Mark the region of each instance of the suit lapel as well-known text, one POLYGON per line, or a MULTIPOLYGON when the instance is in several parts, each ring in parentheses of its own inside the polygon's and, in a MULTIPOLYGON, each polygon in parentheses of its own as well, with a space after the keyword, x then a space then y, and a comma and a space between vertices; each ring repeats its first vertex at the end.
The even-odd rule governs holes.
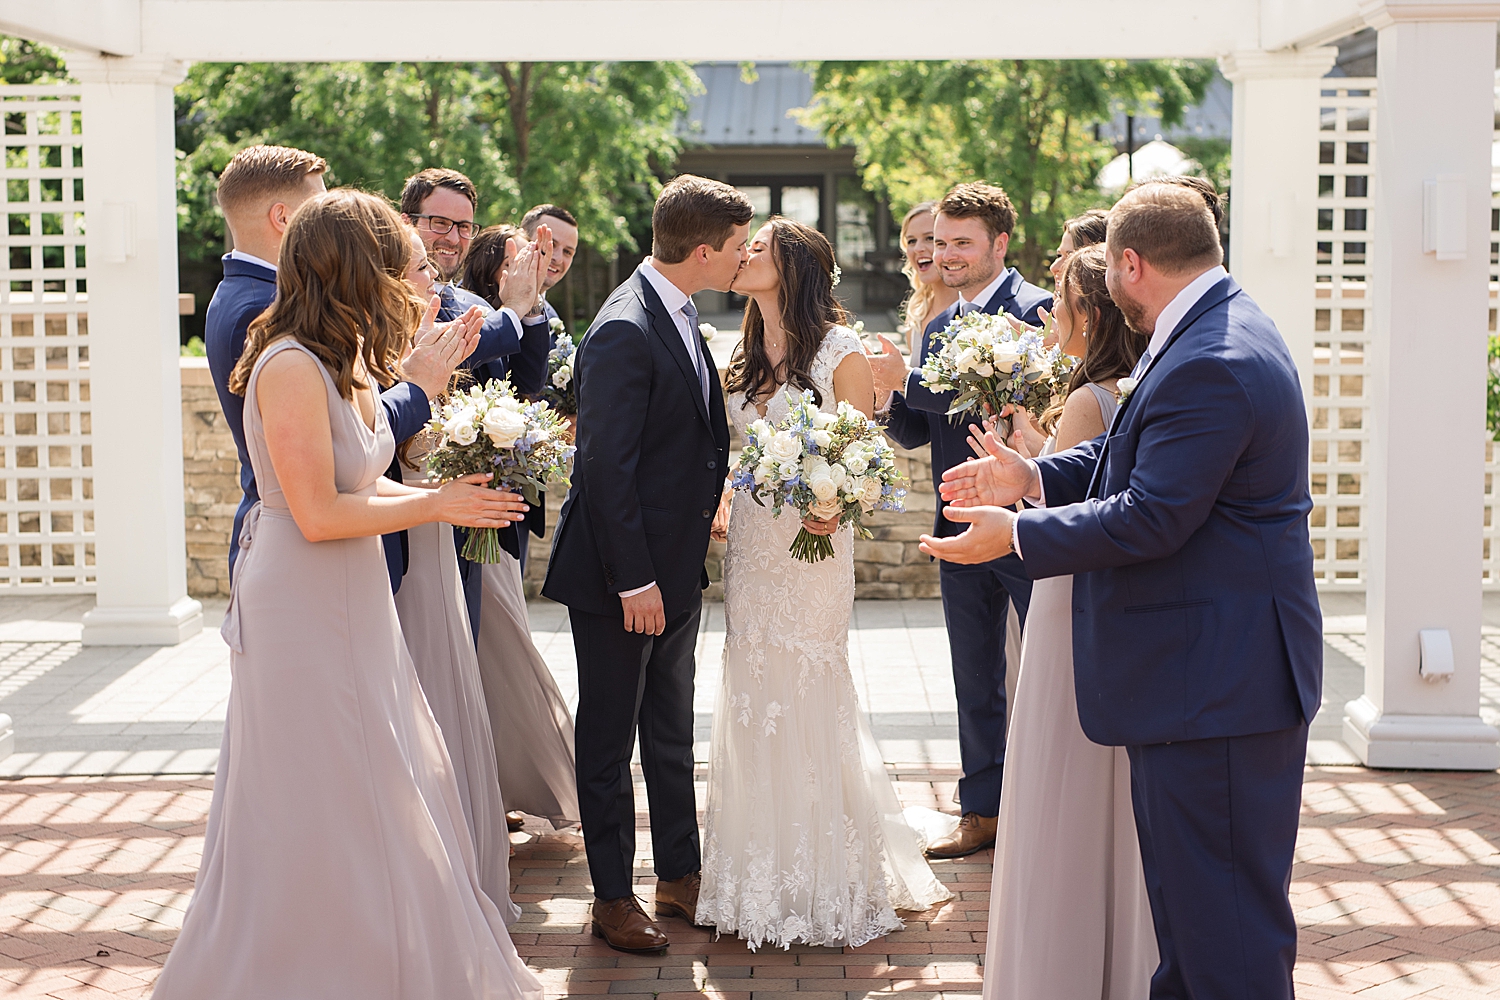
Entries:
POLYGON ((645 276, 637 273, 637 291, 652 320, 652 330, 673 357, 689 386, 692 397, 705 423, 712 427, 697 370, 679 331, 660 298, 645 276))
POLYGON ((1204 293, 1178 324, 1161 349, 1151 360, 1146 369, 1140 376, 1136 390, 1117 407, 1092 477, 1087 496, 1094 497, 1102 479, 1110 441, 1122 423, 1130 403, 1140 390, 1140 386, 1191 326, 1210 309, 1218 305, 1239 291, 1239 287, 1232 277, 1226 276, 1204 293))

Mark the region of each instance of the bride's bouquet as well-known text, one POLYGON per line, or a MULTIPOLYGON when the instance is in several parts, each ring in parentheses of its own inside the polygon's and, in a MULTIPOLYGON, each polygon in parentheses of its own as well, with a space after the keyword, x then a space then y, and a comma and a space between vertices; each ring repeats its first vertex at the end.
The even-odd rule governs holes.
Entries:
POLYGON ((935 390, 957 392, 947 414, 951 415, 978 408, 987 416, 996 416, 1007 403, 1039 416, 1049 407, 1056 393, 1065 391, 1066 381, 1077 361, 1057 348, 1044 346, 1044 331, 1028 329, 1018 334, 1004 315, 992 315, 977 310, 954 320, 934 337, 934 346, 921 369, 922 385, 935 390))
MULTIPOLYGON (((576 449, 566 441, 566 422, 546 400, 528 403, 518 399, 509 381, 490 380, 484 387, 473 386, 465 393, 455 393, 437 409, 426 429, 438 439, 438 444, 426 457, 427 472, 436 480, 447 481, 473 474, 492 473, 491 487, 511 486, 534 506, 541 502, 541 494, 552 482, 569 486, 568 466, 576 449)), ((462 555, 471 562, 490 563, 502 561, 498 528, 471 528, 462 555)))
MULTIPOLYGON (((732 479, 733 488, 746 491, 760 505, 772 504, 774 516, 779 517, 784 507, 794 508, 800 517, 823 519, 838 518, 840 525, 852 525, 859 538, 874 537, 862 523, 863 515, 878 509, 897 511, 904 510, 905 480, 895 468, 893 451, 876 424, 847 402, 839 402, 836 414, 825 413, 816 406, 811 390, 798 395, 787 390, 788 418, 776 424, 758 419, 745 430, 746 441, 732 479)), ((802 527, 788 550, 798 559, 812 564, 834 554, 831 537, 812 534, 802 527)))
POLYGON ((574 379, 574 360, 576 346, 560 320, 554 319, 549 322, 553 345, 547 356, 547 372, 541 396, 559 414, 569 416, 577 414, 577 404, 574 379))

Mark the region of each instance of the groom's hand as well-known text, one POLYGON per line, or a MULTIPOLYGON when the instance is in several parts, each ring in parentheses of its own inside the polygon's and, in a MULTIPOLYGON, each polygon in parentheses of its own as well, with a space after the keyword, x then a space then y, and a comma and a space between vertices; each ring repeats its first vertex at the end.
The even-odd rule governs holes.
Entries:
POLYGON ((632 632, 651 635, 661 635, 665 627, 664 605, 659 587, 654 584, 644 592, 627 597, 621 596, 625 630, 632 632))
POLYGON ((988 453, 986 457, 969 460, 946 471, 939 488, 943 502, 955 507, 997 506, 1007 507, 1024 498, 1037 496, 1041 488, 1035 464, 999 440, 993 432, 986 431, 981 442, 988 453))
POLYGON ((950 521, 969 523, 969 528, 960 535, 942 538, 922 534, 919 548, 929 555, 944 561, 963 564, 974 564, 986 562, 1008 555, 1013 549, 1013 536, 1016 513, 1006 508, 985 506, 956 508, 944 507, 943 515, 950 521))

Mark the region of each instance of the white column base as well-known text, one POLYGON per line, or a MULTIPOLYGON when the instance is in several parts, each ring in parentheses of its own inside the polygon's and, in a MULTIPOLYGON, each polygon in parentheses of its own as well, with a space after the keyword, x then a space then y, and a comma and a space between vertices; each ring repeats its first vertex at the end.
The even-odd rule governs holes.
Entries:
POLYGON ((0 713, 0 762, 14 754, 15 750, 15 738, 12 718, 8 715, 0 713))
POLYGON ((1494 770, 1500 767, 1500 731, 1476 716, 1418 715, 1384 714, 1366 695, 1346 704, 1343 725, 1344 741, 1367 766, 1382 768, 1454 770, 1494 770))
POLYGON ((166 609, 151 607, 96 607, 83 616, 82 644, 86 646, 159 645, 175 645, 197 635, 203 628, 202 606, 199 601, 184 596, 166 609))

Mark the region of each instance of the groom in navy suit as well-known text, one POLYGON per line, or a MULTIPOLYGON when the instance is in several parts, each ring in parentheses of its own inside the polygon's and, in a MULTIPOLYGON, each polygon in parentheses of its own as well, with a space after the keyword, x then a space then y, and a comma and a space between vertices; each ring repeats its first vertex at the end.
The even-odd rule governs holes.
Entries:
POLYGON ((1309 537, 1308 432, 1299 375, 1275 325, 1222 269, 1218 234, 1199 194, 1173 185, 1145 185, 1124 196, 1109 215, 1107 249, 1109 291, 1131 326, 1152 339, 1132 379, 1121 381, 1123 402, 1107 435, 1064 452, 1028 462, 989 436, 990 457, 951 470, 942 487, 948 517, 971 525, 955 538, 923 538, 925 551, 960 563, 988 559, 1015 548, 1034 579, 1074 574, 1073 641, 1079 718, 1086 736, 1098 743, 1128 747, 1134 808, 1161 960, 1150 987, 1152 1000, 1290 1000, 1298 934, 1288 897, 1308 728, 1320 704, 1322 640, 1309 537), (1001 506, 1024 498, 1039 506, 1017 515, 1001 506))
MULTIPOLYGON (((1031 581, 1019 559, 1011 554, 979 566, 941 565, 940 582, 958 706, 962 776, 958 787, 962 818, 957 831, 928 845, 929 857, 961 857, 992 846, 996 834, 1006 743, 1006 615, 1012 602, 1023 625, 1031 594, 1031 581)), ((1052 295, 1025 280, 1015 268, 1005 266, 1005 256, 1016 215, 1008 196, 997 186, 970 183, 955 186, 936 207, 934 260, 946 285, 959 289, 960 300, 928 323, 912 364, 920 369, 932 347, 932 341, 962 310, 1011 315, 1030 325, 1040 324, 1040 311, 1052 307, 1052 295)), ((870 358, 879 389, 892 392, 886 424, 887 434, 908 450, 929 443, 935 489, 947 470, 973 456, 967 441, 970 421, 946 415, 955 393, 937 393, 921 385, 920 373, 908 367, 898 350, 882 337, 884 353, 870 358)), ((937 515, 934 533, 940 536, 958 534, 963 528, 937 515)))

